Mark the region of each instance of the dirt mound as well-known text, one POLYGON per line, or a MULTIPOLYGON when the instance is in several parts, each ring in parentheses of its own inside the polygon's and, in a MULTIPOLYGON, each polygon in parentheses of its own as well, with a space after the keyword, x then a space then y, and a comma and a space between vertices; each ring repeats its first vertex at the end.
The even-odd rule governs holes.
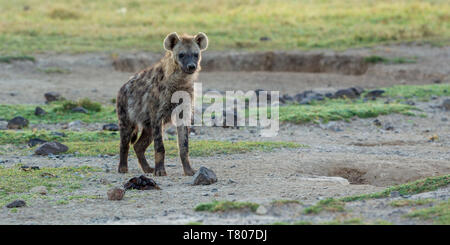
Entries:
MULTIPOLYGON (((287 72, 329 73, 335 73, 349 75, 362 75, 369 69, 369 63, 365 62, 362 56, 343 55, 316 53, 288 52, 230 52, 214 53, 204 53, 202 60, 202 70, 207 72, 214 71, 264 71, 287 72)), ((144 56, 129 56, 119 57, 113 60, 113 66, 117 71, 131 72, 135 72, 148 66, 157 61, 163 55, 152 54, 144 56)))
POLYGON ((364 175, 368 172, 353 168, 340 167, 342 168, 337 168, 332 170, 329 172, 329 176, 338 176, 342 177, 346 179, 351 183, 349 184, 366 184, 370 183, 364 178, 364 175))

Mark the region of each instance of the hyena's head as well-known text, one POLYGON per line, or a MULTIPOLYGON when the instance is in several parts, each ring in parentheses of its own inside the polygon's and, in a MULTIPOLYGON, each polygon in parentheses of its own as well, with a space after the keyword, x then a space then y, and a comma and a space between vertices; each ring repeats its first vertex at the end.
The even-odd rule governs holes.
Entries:
POLYGON ((205 33, 200 33, 194 36, 185 35, 179 36, 175 32, 169 34, 164 40, 164 47, 167 51, 171 52, 176 64, 180 67, 183 72, 188 74, 192 74, 199 70, 200 66, 201 56, 201 52, 207 48, 208 44, 208 39, 205 33))

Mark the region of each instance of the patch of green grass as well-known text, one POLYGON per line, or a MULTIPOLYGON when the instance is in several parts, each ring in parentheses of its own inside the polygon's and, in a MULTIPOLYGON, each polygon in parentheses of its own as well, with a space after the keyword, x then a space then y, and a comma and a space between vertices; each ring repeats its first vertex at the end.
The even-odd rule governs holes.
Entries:
POLYGON ((28 193, 31 188, 38 186, 46 186, 50 193, 51 191, 60 192, 71 192, 74 190, 81 188, 81 181, 83 178, 81 175, 88 177, 94 172, 100 171, 100 169, 86 166, 80 167, 43 168, 39 170, 22 171, 19 166, 9 167, 8 168, 0 166, 0 206, 3 206, 8 203, 17 199, 30 200, 37 197, 42 198, 42 195, 28 193), (44 173, 50 173, 56 177, 45 177, 44 173))
POLYGON ((99 112, 101 111, 102 105, 98 102, 94 102, 92 101, 88 98, 84 98, 75 102, 75 101, 66 100, 62 102, 62 109, 66 111, 69 111, 75 108, 80 106, 88 110, 88 111, 99 112))
MULTIPOLYGON (((210 140, 191 140, 189 143, 189 152, 190 156, 211 156, 221 154, 236 154, 254 151, 270 151, 281 148, 295 148, 302 147, 301 144, 290 142, 256 142, 244 141, 234 142, 210 140)), ((119 141, 107 142, 88 142, 78 141, 76 142, 65 142, 69 149, 68 153, 76 153, 77 156, 95 156, 99 154, 106 155, 114 155, 118 154, 119 146, 119 141)), ((167 157, 178 157, 178 150, 176 141, 165 141, 165 153, 167 157)), ((146 156, 153 157, 154 152, 151 150, 146 156)), ((148 147, 152 149, 153 146, 148 147)))
POLYGON ((313 225, 313 223, 309 221, 296 221, 292 223, 286 222, 275 222, 270 225, 313 225))
POLYGON ((446 186, 450 184, 450 173, 449 175, 430 177, 412 182, 394 186, 388 188, 383 191, 370 194, 366 194, 351 196, 338 199, 344 202, 356 201, 370 199, 382 198, 389 197, 392 191, 398 191, 402 195, 410 195, 417 194, 425 192, 433 191, 441 187, 446 186))
POLYGON ((283 205, 292 204, 297 204, 301 205, 302 204, 301 202, 297 200, 292 200, 283 199, 279 200, 275 200, 271 202, 273 206, 274 205, 279 206, 283 205))
MULTIPOLYGON (((14 144, 19 152, 15 153, 29 154, 37 147, 20 149, 20 145, 24 144, 33 138, 38 138, 48 141, 58 141, 68 146, 70 150, 66 153, 73 153, 77 156, 115 155, 119 153, 119 135, 117 132, 101 131, 86 131, 82 132, 70 131, 64 131, 65 137, 53 135, 50 131, 42 130, 33 131, 29 130, 18 131, 14 130, 5 130, 0 132, 0 144, 14 144)), ((308 147, 304 145, 292 142, 279 142, 263 141, 259 142, 247 141, 231 142, 227 141, 207 140, 191 140, 189 143, 191 156, 211 156, 221 154, 236 154, 257 151, 269 152, 275 149, 286 148, 291 148, 308 147)), ((178 148, 176 140, 165 140, 165 152, 167 157, 178 157, 178 148)), ((153 158, 153 146, 150 146, 147 155, 153 158)), ((7 154, 5 153, 0 151, 0 154, 7 154)))
POLYGON ((13 144, 17 145, 22 144, 26 144, 30 139, 37 138, 47 141, 70 142, 76 142, 80 141, 87 142, 102 142, 116 140, 120 139, 119 132, 101 131, 85 131, 81 132, 73 131, 62 131, 65 135, 65 137, 53 134, 51 131, 43 130, 4 130, 0 132, 0 144, 13 144))
POLYGON ((346 219, 342 220, 340 219, 336 219, 332 221, 321 223, 321 225, 364 225, 366 224, 362 219, 358 218, 354 218, 350 219, 346 219))
POLYGON ((414 206, 418 206, 427 204, 431 203, 435 201, 434 199, 422 199, 412 200, 407 199, 403 200, 396 200, 391 202, 389 206, 396 207, 414 206))
POLYGON ((424 220, 432 220, 434 224, 439 225, 450 225, 450 200, 449 200, 438 203, 437 205, 436 205, 432 207, 421 209, 416 210, 411 212, 406 215, 405 216, 405 217, 412 218, 418 218, 424 220))
POLYGON ((69 74, 70 72, 70 70, 62 68, 56 67, 48 67, 46 68, 38 68, 38 70, 47 74, 69 74))
MULTIPOLYGON (((79 120, 88 123, 100 122, 103 123, 117 123, 117 116, 115 112, 113 106, 107 106, 103 105, 101 111, 88 110, 88 113, 77 113, 63 110, 62 107, 63 102, 55 102, 48 105, 38 105, 48 112, 47 114, 40 116, 36 116, 34 113, 36 105, 10 105, 4 104, 0 105, 0 118, 11 119, 16 116, 21 116, 29 120, 31 124, 46 123, 67 123, 72 121, 79 120)), ((94 108, 96 105, 94 103, 94 108)))
POLYGON ((162 39, 170 32, 187 33, 194 34, 203 30, 209 37, 211 50, 245 49, 250 50, 290 50, 324 48, 342 49, 353 47, 418 40, 422 42, 430 41, 435 44, 448 44, 450 34, 449 17, 450 8, 446 0, 425 1, 413 0, 388 1, 352 0, 345 1, 339 0, 314 1, 304 0, 289 0, 273 2, 269 0, 249 1, 236 0, 194 1, 180 0, 164 1, 152 0, 112 1, 93 0, 81 5, 78 1, 61 0, 56 3, 49 1, 29 0, 25 2, 31 8, 25 12, 21 1, 0 0, 0 20, 0 53, 27 53, 51 51, 62 52, 83 52, 92 51, 143 50, 162 51, 162 39), (260 37, 268 37, 271 41, 260 41, 260 37))
POLYGON ((332 198, 329 198, 321 200, 319 202, 312 206, 308 207, 303 210, 303 213, 308 214, 317 214, 323 211, 334 212, 340 212, 344 211, 345 203, 342 201, 332 198))
POLYGON ((216 200, 209 203, 202 203, 196 206, 194 210, 197 211, 218 212, 222 212, 236 210, 250 209, 250 210, 255 213, 259 206, 259 204, 248 202, 244 202, 222 201, 216 201, 216 200))
POLYGON ((349 100, 340 99, 332 100, 327 100, 323 102, 317 102, 317 104, 307 105, 293 105, 283 106, 279 108, 279 115, 280 121, 287 122, 296 123, 317 122, 321 121, 323 122, 341 120, 345 120, 356 116, 362 118, 376 117, 380 115, 384 115, 394 113, 398 113, 408 115, 414 115, 411 111, 416 109, 415 107, 408 105, 397 103, 384 104, 382 101, 372 101, 364 102, 360 100, 353 102, 349 100))
POLYGON ((185 224, 187 225, 203 225, 203 223, 202 222, 198 222, 194 221, 195 222, 189 222, 185 224))
POLYGON ((10 63, 14 61, 30 61, 35 62, 35 58, 31 56, 0 56, 0 63, 10 63))
POLYGON ((429 98, 432 96, 450 96, 450 84, 431 84, 429 85, 398 85, 386 88, 382 88, 386 92, 382 95, 393 98, 399 97, 406 98, 429 98))

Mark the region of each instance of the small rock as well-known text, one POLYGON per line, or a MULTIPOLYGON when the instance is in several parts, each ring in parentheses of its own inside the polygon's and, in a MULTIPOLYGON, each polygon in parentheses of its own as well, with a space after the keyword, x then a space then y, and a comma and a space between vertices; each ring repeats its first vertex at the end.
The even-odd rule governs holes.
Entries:
POLYGON ((30 192, 35 193, 37 193, 43 195, 47 195, 48 191, 46 187, 44 186, 35 186, 37 187, 33 187, 30 191, 30 192))
POLYGON ((100 184, 107 185, 111 183, 111 182, 104 178, 101 178, 99 181, 100 184))
POLYGON ((124 196, 125 192, 125 190, 121 188, 113 188, 109 190, 108 190, 107 194, 108 198, 108 200, 122 200, 124 196))
POLYGON ((119 129, 118 125, 113 123, 109 124, 107 124, 103 125, 103 130, 112 131, 118 131, 119 129))
POLYGON ((381 121, 379 119, 375 119, 373 122, 375 126, 381 127, 382 125, 381 121))
POLYGON ((10 129, 20 129, 24 128, 28 126, 29 122, 28 120, 20 116, 18 116, 8 121, 7 128, 10 129))
POLYGON ((256 213, 256 214, 260 215, 264 215, 267 214, 268 210, 262 205, 261 205, 257 208, 256 213))
POLYGON ((353 87, 351 88, 345 89, 341 89, 337 91, 336 92, 333 97, 336 98, 350 98, 350 99, 359 97, 360 95, 363 91, 361 88, 353 87))
POLYGON ((384 129, 388 131, 394 130, 394 128, 390 123, 386 123, 388 124, 385 124, 384 129))
POLYGON ((8 208, 15 208, 22 207, 26 206, 26 202, 22 200, 16 200, 12 202, 5 206, 8 208))
POLYGON ((400 196, 400 193, 397 191, 393 191, 390 193, 390 197, 393 198, 395 198, 400 196))
POLYGON ((313 91, 310 90, 299 93, 294 96, 294 100, 298 102, 300 104, 309 104, 313 101, 318 100, 324 100, 324 95, 320 93, 315 92, 313 91))
POLYGON ((65 145, 58 142, 46 142, 40 146, 35 150, 35 154, 38 155, 45 155, 63 153, 67 151, 68 151, 68 147, 65 145))
POLYGON ((443 101, 442 107, 446 110, 450 110, 450 99, 447 99, 443 101))
POLYGON ((79 120, 75 120, 77 121, 73 121, 68 124, 68 128, 74 130, 75 128, 75 130, 79 129, 83 126, 83 122, 79 120))
POLYGON ((442 117, 441 120, 443 122, 445 122, 449 120, 445 117, 442 117))
POLYGON ((58 132, 54 131, 50 133, 51 135, 61 137, 66 137, 66 134, 62 132, 58 132))
POLYGON ((202 166, 195 174, 193 177, 192 185, 209 185, 213 183, 217 182, 217 178, 214 172, 211 170, 207 168, 202 166))
POLYGON ((262 37, 260 37, 260 41, 264 42, 265 41, 270 41, 271 39, 271 38, 264 36, 262 37))
POLYGON ((45 93, 44 96, 47 102, 59 101, 64 99, 59 93, 55 92, 47 92, 49 93, 45 93))
POLYGON ((340 127, 336 122, 330 122, 328 123, 320 126, 324 129, 327 129, 335 132, 339 132, 343 131, 340 127))
POLYGON ((72 112, 81 113, 86 113, 84 114, 88 113, 88 110, 80 106, 76 107, 71 110, 72 112))
POLYGON ((366 97, 374 98, 379 97, 384 93, 386 92, 384 90, 376 89, 374 90, 369 91, 366 95, 366 97))
POLYGON ((34 114, 37 116, 41 116, 47 114, 47 112, 43 109, 40 107, 36 107, 35 110, 34 114))
POLYGON ((32 138, 34 139, 30 139, 27 144, 28 144, 29 147, 34 147, 34 146, 42 144, 47 142, 47 141, 37 138, 32 138))
POLYGON ((238 183, 232 179, 228 179, 228 182, 226 183, 231 184, 238 183))

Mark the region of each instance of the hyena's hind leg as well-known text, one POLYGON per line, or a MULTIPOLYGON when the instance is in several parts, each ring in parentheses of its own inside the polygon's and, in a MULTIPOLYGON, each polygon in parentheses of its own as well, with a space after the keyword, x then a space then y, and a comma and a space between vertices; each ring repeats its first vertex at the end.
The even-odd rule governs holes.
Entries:
POLYGON ((120 129, 120 160, 118 168, 118 172, 121 173, 127 173, 128 171, 128 155, 130 143, 133 137, 137 137, 134 135, 134 127, 126 126, 121 124, 120 129))
POLYGON ((151 168, 148 163, 145 157, 145 152, 146 150, 153 140, 151 129, 147 127, 148 128, 143 128, 141 135, 139 139, 134 145, 134 150, 138 159, 139 164, 142 170, 146 173, 153 173, 155 168, 151 168))

